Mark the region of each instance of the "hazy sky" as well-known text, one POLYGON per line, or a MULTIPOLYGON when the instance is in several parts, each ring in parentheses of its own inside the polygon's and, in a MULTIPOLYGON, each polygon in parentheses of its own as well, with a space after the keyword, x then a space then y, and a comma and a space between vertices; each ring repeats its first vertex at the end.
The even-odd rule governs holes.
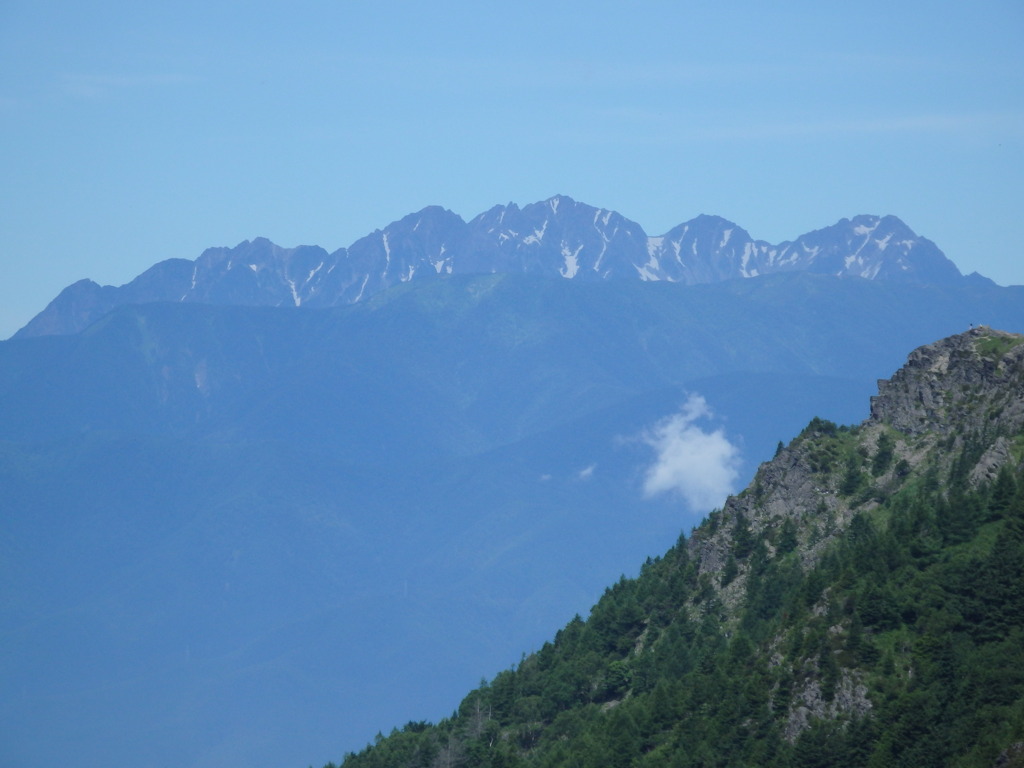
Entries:
POLYGON ((283 246, 314 243, 333 250, 426 205, 439 204, 468 219, 498 203, 528 204, 558 193, 624 214, 654 236, 703 212, 725 216, 761 239, 777 242, 860 213, 895 214, 941 247, 965 272, 979 271, 1003 284, 1024 284, 1024 215, 1024 4, 1017 0, 958 2, 603 2, 433 3, 389 2, 63 2, 0 0, 0 338, 8 337, 69 283, 86 276, 106 285, 125 283, 159 259, 196 256, 205 248, 265 236, 283 246))

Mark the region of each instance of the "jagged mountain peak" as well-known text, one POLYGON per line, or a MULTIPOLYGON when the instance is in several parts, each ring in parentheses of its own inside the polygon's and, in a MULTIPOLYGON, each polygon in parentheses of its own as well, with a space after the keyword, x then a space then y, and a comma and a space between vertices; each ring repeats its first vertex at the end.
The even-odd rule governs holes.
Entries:
POLYGON ((962 278, 961 274, 932 241, 918 235, 897 216, 858 215, 852 219, 842 219, 834 225, 813 231, 790 243, 782 243, 777 250, 782 261, 799 254, 795 263, 804 263, 806 270, 820 273, 905 282, 948 284, 962 278))
POLYGON ((696 227, 723 229, 738 227, 735 223, 723 217, 717 215, 701 213, 685 224, 696 227))
MULTIPOLYGON (((519 223, 526 222, 532 225, 538 225, 545 221, 563 222, 563 226, 571 227, 581 223, 585 224, 600 222, 607 226, 610 221, 628 221, 617 212, 578 201, 566 195, 559 194, 542 201, 531 203, 521 207, 514 203, 496 206, 472 220, 469 227, 473 228, 478 225, 495 226, 513 221, 519 223)), ((643 229, 637 224, 629 222, 637 230, 643 229)))
POLYGON ((883 238, 905 238, 913 241, 919 237, 908 225, 895 215, 860 214, 850 219, 842 219, 834 225, 817 230, 808 235, 843 232, 850 237, 873 238, 879 240, 883 238))
POLYGON ((752 240, 747 232, 733 222, 717 215, 700 214, 691 220, 681 223, 660 237, 667 240, 678 240, 689 235, 690 237, 713 236, 718 235, 718 244, 708 243, 713 247, 723 247, 721 241, 731 239, 732 232, 738 235, 738 239, 745 242, 752 240))
POLYGON ((407 215, 385 227, 383 231, 401 230, 418 231, 424 227, 460 226, 466 224, 461 216, 442 206, 432 205, 425 207, 418 211, 407 215))
POLYGON ((453 274, 522 273, 581 280, 624 279, 692 284, 753 277, 776 272, 806 271, 846 277, 946 284, 962 279, 959 271, 930 240, 919 237, 895 216, 857 216, 778 245, 752 239, 748 232, 722 217, 702 214, 658 237, 649 237, 637 223, 612 210, 596 207, 561 194, 521 207, 514 203, 496 206, 468 221, 442 206, 428 206, 391 223, 330 254, 317 246, 281 247, 262 237, 233 246, 206 249, 189 268, 156 265, 127 286, 102 288, 102 301, 91 288, 64 292, 16 335, 26 336, 77 332, 115 305, 141 301, 176 301, 250 305, 323 307, 356 303, 401 282, 453 274))
POLYGON ((572 198, 563 194, 557 194, 544 201, 544 204, 551 208, 552 212, 553 213, 557 214, 560 207, 565 206, 574 206, 578 203, 572 198))

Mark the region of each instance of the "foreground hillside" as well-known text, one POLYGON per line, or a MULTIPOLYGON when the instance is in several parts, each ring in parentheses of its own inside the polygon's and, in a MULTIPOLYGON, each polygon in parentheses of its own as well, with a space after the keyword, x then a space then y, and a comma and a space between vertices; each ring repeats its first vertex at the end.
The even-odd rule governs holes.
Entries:
POLYGON ((348 768, 407 766, 1012 766, 1024 758, 1024 337, 981 328, 918 349, 894 377, 881 383, 868 420, 852 428, 817 419, 760 468, 752 484, 664 554, 645 563, 637 579, 622 579, 607 590, 585 621, 577 616, 538 651, 467 695, 453 715, 437 724, 412 721, 342 762, 348 768))

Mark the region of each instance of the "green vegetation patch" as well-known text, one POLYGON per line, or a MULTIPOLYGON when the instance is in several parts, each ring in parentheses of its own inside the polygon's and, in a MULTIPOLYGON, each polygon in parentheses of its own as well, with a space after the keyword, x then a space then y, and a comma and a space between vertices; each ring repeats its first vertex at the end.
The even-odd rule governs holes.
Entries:
POLYGON ((1024 343, 1024 336, 1018 335, 989 335, 975 340, 975 349, 980 356, 990 359, 998 361, 1014 348, 1024 343))

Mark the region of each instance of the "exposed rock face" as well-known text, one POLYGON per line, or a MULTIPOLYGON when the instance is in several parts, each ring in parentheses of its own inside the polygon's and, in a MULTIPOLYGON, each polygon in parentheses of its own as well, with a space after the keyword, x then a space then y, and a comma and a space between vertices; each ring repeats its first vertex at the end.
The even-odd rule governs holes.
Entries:
POLYGON ((995 480, 1001 467, 1012 459, 1010 448, 1010 443, 1004 436, 999 436, 991 446, 984 452, 976 465, 971 472, 969 478, 972 486, 995 480))
POLYGON ((834 478, 817 472, 813 465, 813 456, 801 446, 791 446, 782 450, 773 460, 762 465, 758 472, 751 490, 728 500, 722 513, 723 524, 720 533, 703 540, 697 534, 691 540, 691 547, 696 547, 701 573, 721 571, 733 546, 733 540, 738 520, 742 517, 750 526, 755 535, 764 533, 766 529, 776 526, 786 518, 792 518, 803 526, 810 518, 828 519, 842 508, 836 495, 834 478))
MULTIPOLYGON (((815 419, 800 436, 759 469, 751 487, 731 499, 689 541, 691 556, 717 593, 723 607, 722 619, 727 623, 737 621, 749 570, 749 550, 738 545, 741 540, 758 542, 770 559, 784 546, 798 550, 804 568, 813 567, 830 541, 845 531, 852 517, 898 490, 909 479, 933 466, 947 472, 958 455, 976 456, 965 477, 973 486, 996 479, 1002 466, 1017 461, 1012 438, 1024 431, 1024 336, 980 327, 917 349, 891 379, 881 381, 868 420, 851 429, 815 419), (784 544, 784 527, 799 540, 784 544)), ((812 718, 862 715, 871 704, 856 680, 844 678, 826 703, 812 674, 790 712, 786 737, 795 739, 812 718)), ((825 610, 821 600, 811 612, 825 610)))
POLYGON ((1016 742, 1001 753, 994 764, 994 768, 1024 768, 1024 742, 1016 742))
POLYGON ((930 432, 944 433, 968 425, 974 429, 984 429, 987 422, 998 422, 1008 430, 1017 429, 1024 421, 1024 336, 980 327, 920 348, 911 353, 905 366, 889 380, 879 382, 879 395, 872 399, 871 419, 887 423, 910 436, 930 432))
POLYGON ((786 737, 792 741, 804 730, 808 728, 812 719, 834 718, 839 715, 865 716, 873 707, 867 696, 868 692, 867 686, 857 680, 845 670, 830 702, 823 697, 820 683, 813 678, 798 692, 790 709, 789 716, 785 729, 786 737))
POLYGON ((728 559, 738 521, 744 521, 755 536, 764 535, 790 517, 805 531, 818 531, 814 539, 801 542, 806 561, 811 564, 828 538, 842 529, 859 506, 872 504, 871 495, 856 483, 858 475, 880 492, 891 493, 926 459, 939 449, 951 454, 969 438, 980 443, 980 457, 969 475, 973 483, 994 479, 1003 465, 1014 459, 1007 436, 1024 430, 1024 336, 981 327, 919 348, 910 354, 906 364, 888 380, 879 381, 879 394, 872 398, 871 416, 854 430, 815 420, 794 442, 760 467, 751 488, 727 501, 712 535, 696 535, 690 540, 691 553, 699 560, 701 573, 718 573, 728 559), (884 464, 878 456, 880 436, 891 430, 892 459, 884 464), (840 455, 836 436, 846 441, 847 456, 840 455), (837 471, 836 466, 845 458, 848 464, 837 471))

